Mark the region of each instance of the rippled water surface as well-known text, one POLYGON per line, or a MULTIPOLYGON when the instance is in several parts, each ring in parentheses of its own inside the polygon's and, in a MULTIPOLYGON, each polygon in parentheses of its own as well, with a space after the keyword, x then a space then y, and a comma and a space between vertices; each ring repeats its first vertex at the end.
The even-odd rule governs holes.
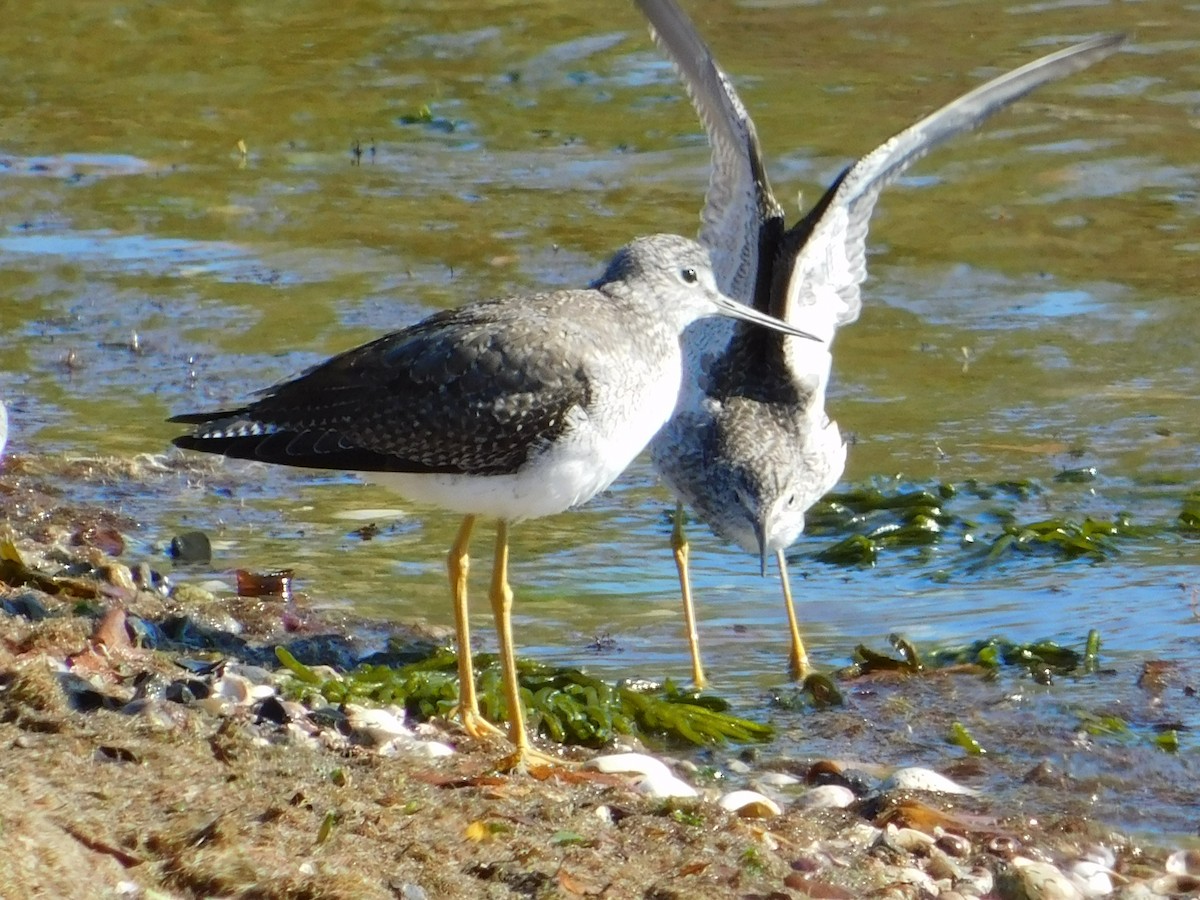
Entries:
MULTIPOLYGON (((694 232, 707 178, 707 149, 691 109, 630 4, 376 3, 349 12, 329 3, 114 5, 67 1, 9 10, 0 50, 0 391, 12 413, 11 453, 130 457, 168 452, 171 414, 233 402, 336 351, 468 299, 545 286, 578 285, 597 275, 608 253, 638 232, 694 232)), ((779 197, 813 202, 845 163, 985 78, 1096 31, 1129 31, 1133 46, 1090 71, 1040 92, 923 161, 886 192, 873 223, 863 318, 839 336, 829 409, 854 440, 844 484, 919 485, 1032 479, 1043 489, 1015 506, 1019 520, 1129 514, 1134 524, 1171 525, 1200 463, 1196 285, 1200 245, 1200 5, 1193 3, 942 3, 697 2, 688 5, 754 115, 779 197), (1096 467, 1092 483, 1056 483, 1061 470, 1096 467)), ((820 664, 844 663, 860 640, 880 647, 893 630, 930 645, 992 635, 1079 643, 1093 626, 1127 674, 1149 657, 1200 662, 1200 542, 1160 527, 1102 562, 1033 556, 979 569, 956 533, 934 547, 886 550, 872 569, 836 567, 812 558, 841 535, 807 534, 791 553, 810 651, 820 664)), ((144 555, 181 528, 201 527, 221 539, 214 572, 289 564, 311 598, 381 616, 450 622, 442 561, 458 523, 341 476, 234 464, 190 478, 151 475, 143 486, 96 485, 92 500, 116 505, 143 524, 144 555), (353 534, 365 519, 383 527, 371 542, 353 534)), ((521 650, 619 675, 687 675, 666 516, 672 502, 642 461, 586 508, 515 530, 513 575, 521 650), (618 649, 595 655, 584 648, 607 633, 618 649)), ((777 581, 696 525, 693 552, 704 644, 714 683, 753 713, 781 678, 785 644, 777 581)), ((946 508, 995 536, 990 502, 964 490, 946 508)), ((1130 675, 1097 701, 1127 709, 1130 675)), ((1179 706, 1180 726, 1200 726, 1195 699, 1179 706)))

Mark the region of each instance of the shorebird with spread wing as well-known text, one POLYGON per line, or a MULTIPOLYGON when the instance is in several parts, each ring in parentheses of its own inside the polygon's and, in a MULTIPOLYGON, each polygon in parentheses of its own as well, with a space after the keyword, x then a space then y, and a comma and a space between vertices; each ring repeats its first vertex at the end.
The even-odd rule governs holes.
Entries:
POLYGON ((815 344, 713 318, 695 323, 684 333, 684 382, 676 412, 650 445, 654 466, 679 500, 672 543, 679 574, 694 681, 698 688, 706 683, 699 652, 683 522, 684 502, 719 536, 759 556, 763 576, 772 555, 778 565, 790 633, 789 673, 800 678, 810 669, 792 598, 785 553, 803 531, 806 511, 836 484, 845 467, 846 449, 837 425, 825 413, 835 331, 858 318, 866 269, 865 245, 870 218, 881 190, 936 145, 974 126, 1039 86, 1082 70, 1116 51, 1124 36, 1102 36, 1055 52, 987 82, 912 125, 845 169, 811 210, 789 228, 783 210, 772 193, 755 128, 729 77, 720 69, 702 38, 674 0, 635 0, 650 22, 652 35, 676 67, 706 131, 712 150, 712 169, 699 238, 711 253, 718 284, 728 296, 797 326, 821 339, 815 344))

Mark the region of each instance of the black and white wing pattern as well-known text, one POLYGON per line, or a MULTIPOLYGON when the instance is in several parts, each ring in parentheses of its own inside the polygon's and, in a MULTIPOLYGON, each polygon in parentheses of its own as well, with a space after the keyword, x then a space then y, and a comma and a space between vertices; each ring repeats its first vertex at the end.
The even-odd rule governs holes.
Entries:
POLYGON ((1123 35, 1100 36, 1041 58, 990 81, 950 103, 896 135, 843 172, 814 208, 787 233, 780 245, 774 267, 776 282, 771 298, 782 305, 767 311, 829 342, 837 327, 855 321, 861 308, 860 287, 866 276, 865 245, 870 219, 881 190, 938 144, 983 122, 989 116, 1042 85, 1084 69, 1115 52, 1125 40, 1123 35))
POLYGON ((701 214, 700 242, 710 251, 718 285, 726 295, 752 306, 762 291, 758 288, 764 231, 773 233, 773 242, 783 234, 785 213, 771 192, 755 127, 726 73, 719 68, 694 26, 673 0, 635 0, 649 21, 653 39, 673 62, 704 127, 712 149, 712 170, 704 207, 701 214))

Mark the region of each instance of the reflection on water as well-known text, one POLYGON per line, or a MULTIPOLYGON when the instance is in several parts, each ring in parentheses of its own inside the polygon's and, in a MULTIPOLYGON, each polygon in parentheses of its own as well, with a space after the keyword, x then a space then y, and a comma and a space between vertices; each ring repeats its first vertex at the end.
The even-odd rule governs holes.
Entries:
MULTIPOLYGON (((707 148, 673 75, 629 7, 386 5, 353 17, 321 6, 281 16, 273 5, 244 3, 232 25, 221 11, 30 2, 0 32, 0 54, 11 76, 0 118, 0 385, 13 417, 10 452, 129 456, 167 451, 170 413, 233 402, 334 352, 468 298, 587 282, 615 247, 640 231, 694 231, 707 176, 707 148)), ((1030 4, 1000 9, 981 0, 928 7, 868 4, 689 4, 754 114, 780 197, 815 198, 846 161, 983 79, 1087 33, 1128 29, 1138 38, 1132 50, 1015 106, 982 131, 936 152, 885 193, 873 226, 863 319, 838 337, 830 410, 853 439, 847 481, 900 474, 916 483, 1032 479, 1051 486, 1022 514, 1112 517, 1122 509, 1141 524, 1170 523, 1197 470, 1195 267, 1200 186, 1197 146, 1200 22, 1187 4, 1030 4), (1100 473, 1090 485, 1053 486, 1059 470, 1089 465, 1100 473)), ((968 572, 957 544, 887 553, 872 570, 838 568, 812 560, 834 538, 808 534, 792 550, 797 595, 814 659, 844 662, 854 645, 900 630, 922 643, 958 642, 989 634, 1079 642, 1095 626, 1116 658, 1158 656, 1200 661, 1195 542, 1171 534, 1123 545, 1116 560, 1059 562, 1039 556, 968 572)), ((168 473, 132 492, 96 485, 93 502, 116 504, 141 523, 144 554, 182 527, 202 527, 222 541, 216 567, 293 565, 310 596, 383 616, 449 621, 443 559, 458 523, 358 484, 350 477, 231 464, 190 480, 168 473), (382 507, 404 511, 365 542, 346 514, 382 507)), ((583 510, 516 528, 513 555, 521 649, 555 660, 580 660, 611 675, 686 673, 663 491, 643 463, 583 510), (585 648, 606 633, 619 649, 598 655, 585 648)), ((781 677, 786 640, 776 578, 758 578, 754 559, 693 528, 703 645, 715 682, 756 708, 781 677)))

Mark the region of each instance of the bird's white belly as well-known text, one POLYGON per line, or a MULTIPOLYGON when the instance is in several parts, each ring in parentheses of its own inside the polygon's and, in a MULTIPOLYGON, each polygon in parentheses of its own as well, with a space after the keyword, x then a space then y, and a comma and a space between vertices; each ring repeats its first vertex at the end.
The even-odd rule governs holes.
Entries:
POLYGON ((425 474, 382 472, 358 472, 365 482, 381 485, 409 499, 465 515, 472 514, 514 521, 551 515, 581 504, 609 486, 644 448, 669 417, 677 400, 681 366, 678 359, 648 387, 599 400, 590 415, 578 407, 568 415, 568 426, 552 444, 514 473, 501 475, 425 474))

